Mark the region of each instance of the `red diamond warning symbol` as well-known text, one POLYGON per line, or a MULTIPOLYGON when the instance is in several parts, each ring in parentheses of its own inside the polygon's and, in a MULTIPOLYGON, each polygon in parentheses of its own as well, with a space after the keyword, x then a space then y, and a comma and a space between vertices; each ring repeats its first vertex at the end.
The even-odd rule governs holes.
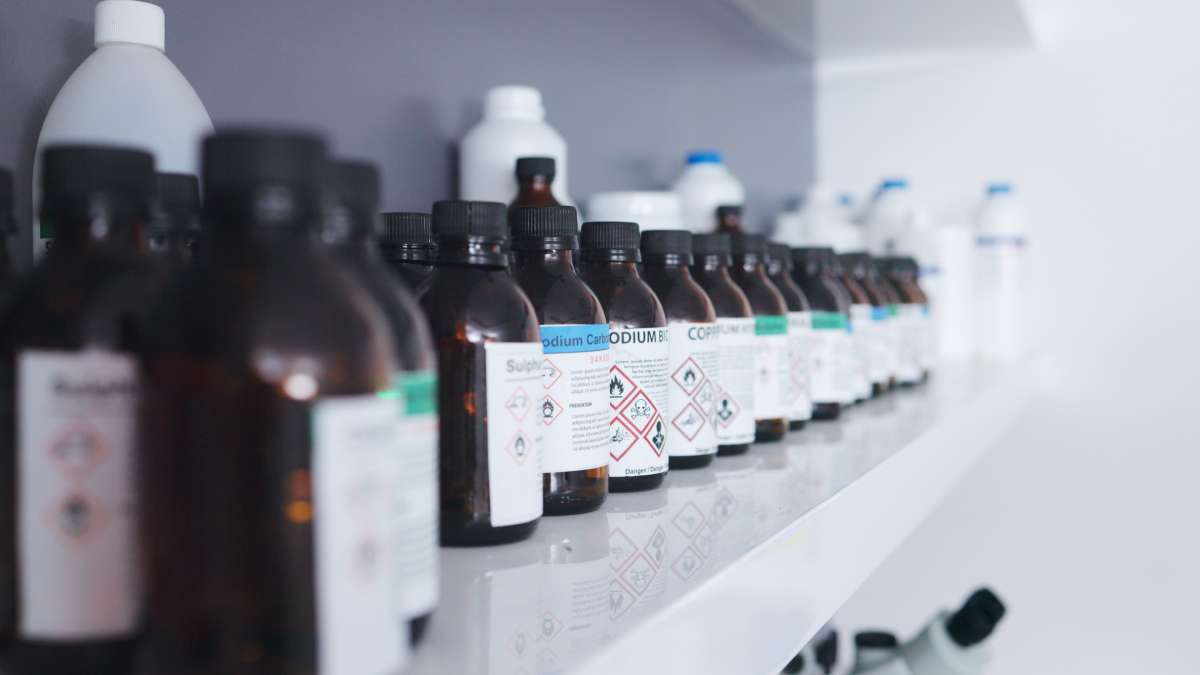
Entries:
POLYGON ((110 452, 101 435, 85 423, 78 422, 62 430, 50 445, 49 452, 54 462, 65 472, 73 476, 84 476, 96 467, 110 452))
POLYGON ((531 454, 532 449, 532 442, 526 434, 522 431, 518 430, 507 445, 505 449, 519 464, 523 464, 527 457, 531 454))
POLYGON ((609 398, 610 406, 615 410, 619 409, 637 390, 636 385, 631 378, 618 367, 614 365, 610 370, 609 393, 609 398))
POLYGON ((689 403, 672 421, 672 425, 680 431, 689 441, 694 439, 699 433, 703 427, 706 421, 706 417, 696 405, 689 403))
POLYGON ((638 433, 644 433, 659 411, 644 390, 639 390, 631 399, 622 411, 621 416, 633 426, 638 433))
POLYGON ((518 628, 510 640, 510 646, 513 652, 518 656, 522 656, 528 648, 530 640, 525 630, 518 628))
POLYGON ((661 527, 657 527, 655 531, 651 536, 645 547, 643 547, 643 551, 647 558, 656 568, 661 566, 666 554, 666 547, 667 537, 665 532, 661 527))
POLYGON ((630 587, 639 595, 643 594, 650 585, 653 580, 656 573, 655 569, 645 557, 639 555, 633 562, 620 576, 626 583, 630 587))
POLYGON ((548 359, 543 359, 543 384, 545 389, 550 389, 558 382, 562 375, 562 371, 548 359))
POLYGON ((681 579, 686 581, 692 577, 700 568, 702 560, 698 554, 690 548, 684 550, 672 565, 673 572, 681 579))
POLYGON ((672 521, 675 525, 689 540, 694 537, 704 524, 705 518, 704 514, 694 503, 689 501, 675 516, 672 521))
POLYGON ((110 513, 105 507, 83 494, 70 494, 49 509, 45 516, 52 529, 57 532, 71 544, 81 544, 106 527, 110 519, 110 513))
POLYGON ((549 394, 546 394, 541 404, 541 418, 544 425, 548 426, 554 422, 561 414, 563 409, 561 404, 549 394))
POLYGON ((564 625, 551 611, 545 611, 542 617, 539 639, 547 641, 551 641, 562 632, 564 625))
POLYGON ((692 542, 692 546, 702 558, 707 558, 711 553, 715 534, 713 528, 706 522, 700 529, 692 542))
POLYGON ((713 408, 713 404, 718 389, 712 380, 707 380, 699 389, 695 395, 694 400, 706 417, 711 415, 713 408))
POLYGON ((620 616, 630 609, 635 603, 635 597, 632 592, 627 589, 615 580, 610 583, 609 590, 609 606, 611 618, 616 618, 620 616))
POLYGON ((610 565, 613 570, 618 570, 625 566, 629 559, 637 553, 637 548, 633 541, 619 528, 614 528, 609 535, 610 559, 610 565))
POLYGON ((518 422, 523 422, 526 417, 533 406, 533 402, 523 386, 519 386, 510 396, 506 402, 505 406, 508 411, 514 418, 518 422))
POLYGON ((730 426, 736 418, 741 409, 741 407, 733 397, 726 391, 720 389, 714 413, 717 424, 726 428, 730 426))
POLYGON ((690 397, 704 381, 704 372, 690 356, 673 374, 672 378, 680 388, 682 388, 690 397))
POLYGON ((654 421, 644 434, 644 439, 656 456, 661 457, 665 445, 666 435, 666 429, 664 421, 661 416, 656 416, 654 421))
POLYGON ((615 461, 620 461, 633 447, 637 442, 639 438, 637 432, 633 430, 629 427, 628 423, 620 418, 613 418, 610 423, 610 457, 615 461))

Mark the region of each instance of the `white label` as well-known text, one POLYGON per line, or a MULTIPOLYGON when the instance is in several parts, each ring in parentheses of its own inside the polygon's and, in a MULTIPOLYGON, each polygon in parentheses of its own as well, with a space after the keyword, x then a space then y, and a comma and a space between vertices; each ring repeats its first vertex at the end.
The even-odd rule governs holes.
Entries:
POLYGON ((868 343, 869 357, 868 362, 870 379, 874 383, 885 384, 891 376, 890 364, 891 358, 889 342, 889 319, 887 307, 871 307, 870 312, 870 317, 868 333, 868 343))
POLYGON ((812 400, 816 403, 844 403, 853 399, 852 365, 850 341, 847 329, 847 319, 844 314, 826 311, 813 311, 812 317, 813 330, 811 334, 809 356, 812 400))
POLYGON ((667 440, 667 389, 669 358, 669 328, 613 328, 609 335, 612 360, 607 388, 610 418, 609 477, 634 477, 665 473, 668 469, 667 440))
POLYGON ((729 445, 752 443, 755 437, 755 419, 757 407, 755 381, 755 318, 717 318, 719 352, 718 356, 716 400, 713 417, 718 444, 729 445))
POLYGON ((914 303, 899 304, 899 310, 897 315, 899 332, 899 366, 898 381, 906 383, 916 383, 921 379, 922 367, 922 345, 924 330, 924 323, 922 319, 922 306, 914 303))
POLYGON ((660 505, 637 511, 608 510, 607 515, 609 526, 609 565, 614 577, 609 585, 608 609, 613 624, 631 622, 635 617, 653 610, 654 602, 666 591, 667 568, 670 563, 667 532, 672 526, 668 518, 667 501, 664 497, 660 505))
POLYGON ((487 388, 486 394, 488 473, 491 526, 498 527, 530 522, 542 515, 542 348, 539 342, 517 343, 488 342, 484 344, 487 388))
POLYGON ((543 398, 539 415, 543 424, 543 473, 555 473, 592 469, 608 465, 610 407, 608 395, 609 372, 612 363, 607 323, 581 325, 544 325, 540 327, 543 353, 543 398))
POLYGON ((130 356, 97 350, 78 352, 23 351, 17 356, 17 548, 20 603, 19 630, 22 637, 43 640, 77 640, 121 637, 134 632, 141 603, 141 581, 137 554, 137 505, 132 474, 137 401, 136 363, 130 356))
POLYGON ((717 388, 712 377, 717 373, 718 356, 717 325, 712 323, 676 322, 669 325, 670 358, 668 388, 668 414, 667 447, 669 456, 688 456, 714 454, 717 450, 717 441, 712 421, 717 388))
POLYGON ((870 362, 872 333, 871 316, 871 305, 863 303, 851 305, 850 328, 856 363, 856 368, 854 376, 854 384, 857 398, 870 398, 872 389, 871 366, 870 362))
POLYGON ((754 418, 759 419, 770 419, 787 418, 790 388, 788 384, 788 372, 789 350, 787 317, 783 315, 766 315, 756 317, 755 349, 754 354, 754 418))
POLYGON ((812 416, 812 399, 810 393, 809 360, 808 355, 811 332, 811 318, 809 312, 788 312, 789 370, 791 391, 788 400, 792 401, 788 416, 790 420, 809 420, 812 416))
POLYGON ((394 559, 396 522, 395 491, 404 468, 402 457, 396 450, 397 418, 394 401, 375 395, 333 397, 319 401, 313 408, 313 474, 316 517, 314 521, 320 674, 325 675, 390 675, 407 665, 408 641, 397 637, 398 625, 393 590, 396 586, 394 559))
POLYGON ((438 596, 438 420, 436 406, 436 374, 431 371, 398 373, 395 387, 400 415, 398 437, 402 466, 394 493, 397 508, 396 557, 398 610, 402 618, 409 619, 425 614, 435 607, 438 596))

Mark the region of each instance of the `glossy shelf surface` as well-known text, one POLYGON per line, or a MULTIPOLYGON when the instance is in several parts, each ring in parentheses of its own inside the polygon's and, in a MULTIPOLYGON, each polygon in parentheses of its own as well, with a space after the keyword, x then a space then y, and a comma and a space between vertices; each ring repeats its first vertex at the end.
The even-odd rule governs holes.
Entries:
POLYGON ((1028 378, 1021 368, 964 363, 940 369, 930 382, 852 407, 837 421, 811 423, 779 443, 755 445, 747 455, 717 458, 711 468, 671 472, 661 490, 610 495, 603 510, 586 515, 544 518, 531 540, 506 546, 442 550, 442 598, 423 642, 417 648, 411 673, 631 675, 635 673, 776 673, 815 633, 936 504, 1017 415, 1027 397, 1028 378))

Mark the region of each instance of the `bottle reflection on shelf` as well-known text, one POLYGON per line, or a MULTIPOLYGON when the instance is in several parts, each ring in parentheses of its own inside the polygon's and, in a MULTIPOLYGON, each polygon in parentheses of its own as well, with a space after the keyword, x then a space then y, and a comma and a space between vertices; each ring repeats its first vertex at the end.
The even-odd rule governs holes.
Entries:
POLYGON ((718 486, 714 471, 709 468, 691 471, 672 471, 668 478, 669 524, 667 531, 668 563, 667 584, 672 595, 679 595, 690 585, 706 575, 711 564, 715 531, 712 525, 712 516, 718 492, 718 486))
POLYGON ((753 512, 753 525, 755 540, 761 541, 779 531, 778 522, 780 518, 791 517, 796 507, 797 497, 796 487, 800 478, 796 467, 792 462, 788 446, 780 444, 765 444, 754 452, 757 464, 753 477, 752 489, 756 497, 753 512))
POLYGON ((622 627, 646 615, 666 590, 667 564, 672 560, 667 531, 671 526, 666 489, 659 489, 641 492, 610 494, 607 511, 608 529, 609 563, 613 578, 609 585, 608 605, 611 637, 618 634, 622 627))
MULTIPOLYGON (((755 492, 754 477, 757 460, 754 454, 748 454, 719 457, 713 464, 713 470, 719 484, 712 512, 711 521, 715 536, 714 561, 732 561, 756 544, 754 524, 755 492)), ((755 445, 755 452, 766 447, 771 444, 755 445)))
POLYGON ((536 672, 542 675, 562 673, 598 648, 604 642, 609 622, 609 589, 614 576, 610 563, 608 516, 601 510, 585 514, 542 519, 535 541, 540 543, 542 562, 537 583, 541 597, 535 648, 537 655, 536 672))

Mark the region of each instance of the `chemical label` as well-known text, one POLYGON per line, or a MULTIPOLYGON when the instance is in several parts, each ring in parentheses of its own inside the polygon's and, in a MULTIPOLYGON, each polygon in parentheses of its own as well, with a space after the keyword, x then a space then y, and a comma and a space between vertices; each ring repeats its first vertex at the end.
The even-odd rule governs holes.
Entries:
POLYGON ((922 367, 922 343, 924 339, 924 323, 922 315, 922 305, 911 303, 900 304, 897 316, 897 324, 899 331, 899 366, 898 381, 906 383, 916 383, 921 379, 922 367))
POLYGON ((667 439, 667 389, 669 358, 669 329, 662 328, 613 328, 609 335, 612 360, 607 388, 610 417, 609 477, 633 477, 664 473, 668 470, 667 439))
POLYGON ((811 313, 813 329, 811 335, 809 357, 811 384, 811 393, 814 403, 844 403, 847 392, 852 392, 846 353, 849 348, 849 335, 847 331, 847 317, 839 312, 815 311, 811 313))
POLYGON ((531 522, 542 515, 542 381, 542 347, 540 342, 507 343, 489 342, 484 344, 486 368, 486 396, 488 476, 491 524, 496 527, 531 522))
POLYGON ((889 341, 889 314, 886 307, 872 307, 870 312, 869 351, 869 372, 872 383, 885 384, 892 375, 891 366, 892 356, 889 341))
POLYGON ((784 315, 767 315, 755 317, 754 402, 754 418, 759 419, 788 418, 789 393, 788 378, 789 345, 788 338, 788 318, 784 315))
POLYGON ((669 366, 667 446, 669 456, 689 456, 711 454, 717 452, 717 441, 712 421, 717 388, 713 380, 718 365, 718 331, 716 323, 675 322, 669 325, 670 362, 669 366))
POLYGON ((859 398, 870 398, 872 386, 871 369, 871 347, 873 336, 873 328, 871 316, 872 310, 871 305, 863 303, 852 304, 850 317, 851 335, 857 366, 854 379, 856 392, 859 398))
POLYGON ((135 631, 141 603, 141 583, 137 554, 137 506, 133 481, 137 395, 136 362, 127 355, 109 351, 58 352, 29 350, 17 355, 16 443, 18 588, 20 605, 19 630, 22 637, 43 640, 84 640, 123 637, 135 631))
POLYGON ((788 312, 789 366, 789 381, 791 389, 787 399, 791 402, 788 416, 790 420, 809 420, 812 416, 812 401, 810 393, 809 360, 808 355, 811 336, 811 316, 809 312, 788 312))
POLYGON ((718 357, 716 402, 713 417, 713 422, 718 443, 722 445, 729 445, 753 443, 755 434, 755 419, 758 407, 756 397, 756 343, 754 318, 723 318, 717 319, 719 353, 718 357))
POLYGON ((312 411, 314 520, 317 620, 320 672, 324 674, 390 675, 404 668, 408 660, 408 640, 396 639, 397 623, 394 599, 395 579, 396 485, 405 469, 402 455, 395 450, 399 428, 394 401, 375 395, 329 397, 314 404, 312 411))
POLYGON ((540 412, 543 428, 543 473, 552 473, 594 469, 608 464, 610 408, 608 394, 609 373, 612 361, 609 345, 609 329, 607 324, 545 325, 540 327, 543 352, 543 396, 540 412))
POLYGON ((394 495, 396 502, 396 557, 398 610, 402 618, 409 619, 425 614, 435 607, 438 596, 438 457, 437 377, 433 370, 397 373, 394 388, 388 397, 396 400, 400 414, 398 437, 402 465, 394 495))

